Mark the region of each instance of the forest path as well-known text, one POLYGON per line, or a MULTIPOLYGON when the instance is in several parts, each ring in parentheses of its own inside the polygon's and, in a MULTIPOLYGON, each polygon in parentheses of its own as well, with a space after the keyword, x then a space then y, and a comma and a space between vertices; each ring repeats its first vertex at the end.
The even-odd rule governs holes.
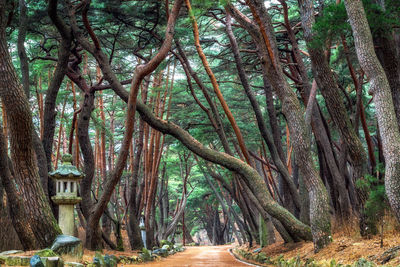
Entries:
POLYGON ((251 266, 236 260, 233 255, 232 256, 228 250, 232 247, 230 246, 200 246, 196 247, 186 247, 186 251, 181 252, 162 260, 157 262, 152 262, 145 264, 134 265, 137 266, 145 266, 147 267, 152 266, 175 267, 216 266, 220 267, 235 266, 251 266))

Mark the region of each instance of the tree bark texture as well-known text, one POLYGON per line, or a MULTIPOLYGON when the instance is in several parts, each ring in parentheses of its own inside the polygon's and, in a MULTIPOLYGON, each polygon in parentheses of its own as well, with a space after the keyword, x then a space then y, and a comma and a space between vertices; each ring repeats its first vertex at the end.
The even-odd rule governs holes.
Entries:
POLYGON ((389 202, 399 221, 400 219, 400 159, 399 155, 400 147, 400 135, 390 87, 386 74, 375 53, 371 32, 368 23, 363 5, 361 0, 345 0, 345 5, 352 29, 357 54, 360 64, 365 72, 370 81, 370 91, 373 95, 376 108, 376 112, 380 133, 385 161, 385 187, 389 202))
MULTIPOLYGON (((367 172, 367 160, 366 153, 361 142, 352 125, 341 96, 339 93, 339 88, 328 63, 324 50, 313 43, 314 39, 312 29, 315 21, 314 14, 313 1, 309 0, 298 0, 302 18, 302 27, 309 51, 313 73, 318 86, 325 100, 327 107, 332 119, 335 123, 342 139, 348 151, 354 171, 354 182, 358 179, 362 179, 367 172)), ((358 190, 360 202, 365 202, 365 192, 358 190)), ((350 210, 345 211, 349 212, 350 210)))
POLYGON ((53 242, 55 237, 61 232, 53 215, 48 201, 41 185, 33 147, 32 131, 34 130, 29 104, 26 96, 19 82, 8 51, 5 31, 7 18, 5 13, 6 7, 6 1, 0 1, 0 95, 7 114, 7 119, 9 124, 11 157, 13 165, 15 182, 18 184, 18 192, 24 202, 31 204, 24 206, 25 217, 30 218, 30 222, 27 227, 31 227, 33 235, 32 242, 37 247, 47 247, 53 242))
MULTIPOLYGON (((294 152, 296 156, 296 162, 304 179, 305 184, 310 196, 310 214, 311 228, 315 251, 317 251, 331 242, 331 232, 328 195, 323 183, 316 170, 312 159, 309 136, 302 113, 304 114, 299 102, 295 93, 290 87, 283 75, 281 67, 275 55, 278 55, 275 37, 271 20, 265 7, 262 1, 255 0, 249 1, 245 1, 249 6, 256 21, 257 25, 252 22, 246 17, 239 18, 239 23, 243 24, 255 40, 263 56, 262 60, 272 86, 276 92, 282 104, 282 110, 286 117, 291 135, 294 152), (270 51, 272 49, 272 56, 270 51)), ((233 11, 229 8, 229 12, 233 11)))

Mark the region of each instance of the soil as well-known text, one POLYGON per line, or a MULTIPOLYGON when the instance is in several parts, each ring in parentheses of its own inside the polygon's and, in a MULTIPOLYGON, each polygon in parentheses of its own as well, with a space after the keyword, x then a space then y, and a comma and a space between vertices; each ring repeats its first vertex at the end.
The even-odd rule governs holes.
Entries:
POLYGON ((143 264, 133 265, 131 266, 162 267, 189 267, 216 266, 220 267, 243 266, 250 266, 247 264, 237 261, 230 253, 228 250, 233 246, 225 245, 227 246, 209 246, 187 247, 184 252, 180 252, 174 255, 168 257, 157 262, 151 262, 143 264))
MULTIPOLYGON (((362 238, 358 236, 353 236, 343 235, 340 233, 334 235, 332 243, 317 253, 314 253, 314 247, 312 242, 302 242, 289 244, 285 244, 281 241, 263 248, 262 250, 268 257, 275 258, 281 255, 286 259, 290 259, 298 256, 303 260, 312 258, 314 260, 323 262, 325 261, 329 262, 333 259, 335 259, 337 263, 346 264, 351 264, 361 258, 380 264, 386 263, 389 266, 400 266, 400 248, 398 247, 400 244, 400 232, 392 231, 384 234, 383 245, 381 248, 381 239, 379 235, 368 239, 362 238), (388 262, 383 262, 387 256, 385 253, 392 249, 396 249, 397 255, 388 262)), ((252 251, 258 247, 252 247, 250 250, 252 251)), ((248 248, 242 247, 243 250, 248 248)))

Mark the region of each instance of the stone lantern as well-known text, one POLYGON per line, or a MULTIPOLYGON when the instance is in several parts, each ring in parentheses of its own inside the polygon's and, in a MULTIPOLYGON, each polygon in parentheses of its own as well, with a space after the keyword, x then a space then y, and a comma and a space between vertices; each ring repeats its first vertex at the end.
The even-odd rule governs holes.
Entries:
POLYGON ((141 231, 141 235, 143 243, 145 248, 147 249, 146 238, 146 230, 144 222, 144 216, 143 213, 140 219, 140 222, 139 227, 141 231))
POLYGON ((74 205, 78 203, 82 200, 77 194, 78 190, 78 184, 84 176, 76 167, 72 165, 72 157, 69 153, 62 156, 62 165, 56 170, 50 173, 49 172, 49 177, 55 180, 56 184, 56 195, 51 198, 53 202, 59 205, 59 211, 58 222, 63 234, 73 236, 74 234, 74 205))

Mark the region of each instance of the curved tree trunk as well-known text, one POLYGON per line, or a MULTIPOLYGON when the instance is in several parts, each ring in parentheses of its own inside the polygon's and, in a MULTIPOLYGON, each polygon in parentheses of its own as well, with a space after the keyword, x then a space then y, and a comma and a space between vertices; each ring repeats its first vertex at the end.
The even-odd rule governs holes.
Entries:
POLYGON ((248 81, 239 52, 238 44, 232 30, 231 25, 231 18, 229 13, 227 13, 226 24, 226 28, 227 32, 230 42, 236 65, 242 85, 255 113, 256 118, 259 130, 270 151, 272 157, 276 166, 286 182, 289 187, 289 191, 291 195, 293 201, 296 207, 300 210, 300 201, 296 186, 291 178, 286 165, 282 161, 276 148, 272 134, 268 129, 262 114, 261 110, 248 81))

